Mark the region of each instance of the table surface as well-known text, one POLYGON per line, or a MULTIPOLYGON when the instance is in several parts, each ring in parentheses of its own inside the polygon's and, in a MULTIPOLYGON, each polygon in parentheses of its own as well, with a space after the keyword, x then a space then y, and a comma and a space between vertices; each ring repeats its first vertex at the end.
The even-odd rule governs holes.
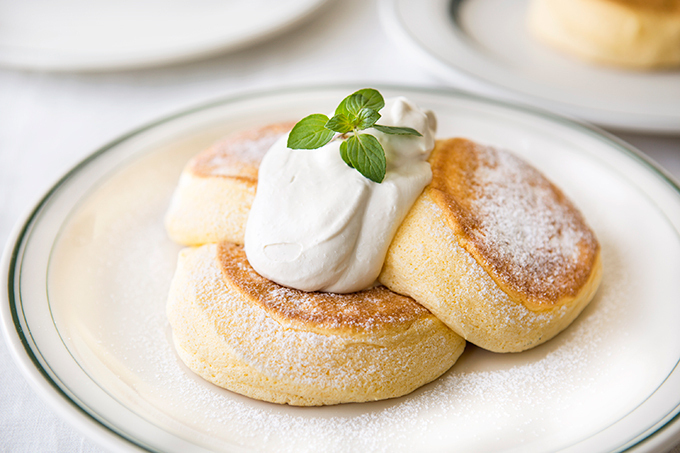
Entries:
MULTIPOLYGON (((430 72, 393 44, 381 26, 377 5, 373 0, 334 0, 296 27, 277 37, 239 51, 190 63, 149 69, 94 73, 51 73, 0 69, 0 243, 5 243, 14 224, 60 176, 95 149, 143 123, 212 99, 246 91, 313 84, 355 83, 360 87, 376 84, 397 84, 434 87, 453 87, 461 83, 430 72)), ((16 452, 57 451, 80 452, 100 452, 104 447, 95 444, 62 420, 34 394, 11 359, 3 341, 0 345, 0 450, 16 452)), ((632 144, 659 164, 676 180, 680 180, 680 136, 659 136, 613 131, 615 135, 632 144)), ((679 445, 671 452, 680 453, 679 445)))

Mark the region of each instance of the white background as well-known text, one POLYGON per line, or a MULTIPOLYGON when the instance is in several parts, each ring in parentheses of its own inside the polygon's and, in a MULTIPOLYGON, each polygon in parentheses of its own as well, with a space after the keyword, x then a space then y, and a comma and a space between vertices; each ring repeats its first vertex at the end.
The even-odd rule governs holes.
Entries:
MULTIPOLYGON (((0 68, 0 243, 5 243, 14 224, 61 175, 94 150, 130 130, 155 119, 219 97, 261 89, 295 86, 356 82, 358 88, 381 83, 436 87, 451 87, 455 84, 419 65, 412 55, 395 46, 382 28, 376 2, 364 0, 333 0, 297 27, 262 43, 226 55, 184 64, 151 69, 82 74, 35 72, 0 68)), ((103 450, 64 422, 34 394, 17 369, 4 343, 0 347, 0 452, 97 452, 103 450)), ((675 179, 680 179, 680 135, 662 137, 613 131, 620 137, 636 146, 666 169, 675 179)))

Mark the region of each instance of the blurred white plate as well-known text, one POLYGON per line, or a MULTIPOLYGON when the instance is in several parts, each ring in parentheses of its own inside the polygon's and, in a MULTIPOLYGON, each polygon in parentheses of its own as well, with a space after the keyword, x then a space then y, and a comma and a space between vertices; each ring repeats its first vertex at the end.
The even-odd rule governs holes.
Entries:
POLYGON ((403 46, 451 82, 471 90, 515 100, 571 115, 607 127, 637 131, 672 133, 680 133, 680 70, 653 72, 628 71, 591 65, 563 55, 534 41, 525 28, 527 0, 424 0, 417 2, 406 0, 381 0, 380 8, 384 26, 397 43, 403 46))
POLYGON ((112 449, 136 446, 153 451, 381 451, 400 452, 457 450, 482 452, 619 451, 629 448, 662 451, 680 441, 677 415, 680 410, 680 303, 680 190, 630 147, 587 127, 553 115, 451 91, 382 87, 385 96, 404 95, 438 114, 440 137, 461 136, 510 149, 532 162, 558 184, 582 210, 601 241, 605 276, 595 299, 568 329, 546 344, 520 354, 493 354, 469 345, 458 363, 442 377, 405 397, 380 402, 315 408, 281 406, 248 399, 209 384, 188 371, 175 355, 165 314, 165 302, 179 247, 166 238, 162 219, 180 172, 188 158, 228 132, 275 121, 297 119, 311 112, 330 111, 355 86, 278 91, 232 98, 170 117, 138 130, 99 150, 62 178, 13 234, 2 260, 2 327, 10 350, 29 382, 56 410, 90 436, 112 449))
POLYGON ((294 25, 312 13, 327 0, 57 0, 0 0, 0 65, 32 69, 77 71, 133 68, 178 62, 236 49, 263 39, 294 25))

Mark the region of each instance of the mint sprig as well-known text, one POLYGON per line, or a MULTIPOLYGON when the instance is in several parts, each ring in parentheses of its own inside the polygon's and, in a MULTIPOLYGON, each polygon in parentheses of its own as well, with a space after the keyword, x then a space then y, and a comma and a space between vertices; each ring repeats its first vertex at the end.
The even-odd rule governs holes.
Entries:
POLYGON ((382 146, 374 135, 359 132, 372 127, 383 133, 393 135, 406 135, 423 136, 413 128, 387 126, 375 124, 382 116, 378 113, 385 105, 384 99, 378 90, 367 88, 355 92, 342 100, 336 109, 332 118, 322 114, 312 114, 299 121, 293 128, 288 137, 287 146, 292 149, 318 149, 334 139, 341 139, 340 152, 343 161, 369 179, 377 183, 383 182, 386 171, 386 161, 385 152, 382 146))

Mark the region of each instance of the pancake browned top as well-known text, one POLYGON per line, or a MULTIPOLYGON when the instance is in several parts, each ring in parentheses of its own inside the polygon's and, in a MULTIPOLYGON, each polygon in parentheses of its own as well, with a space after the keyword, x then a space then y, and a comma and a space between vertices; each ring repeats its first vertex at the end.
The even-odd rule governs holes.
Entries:
POLYGON ((256 186, 258 169, 262 159, 271 146, 283 135, 290 131, 295 123, 291 122, 282 122, 247 130, 230 135, 198 155, 189 162, 188 170, 197 176, 203 176, 207 177, 214 176, 231 177, 256 186))
POLYGON ((281 286, 257 274, 248 262, 243 247, 223 241, 218 247, 218 257, 223 275, 227 281, 254 304, 258 304, 275 319, 282 319, 310 330, 319 331, 334 331, 371 332, 386 328, 406 328, 416 320, 433 315, 426 309, 410 298, 396 294, 381 285, 355 293, 343 294, 316 292, 306 292, 281 286))
POLYGON ((482 266, 503 290, 532 309, 548 308, 573 299, 588 280, 595 265, 599 252, 598 241, 581 214, 563 193, 534 168, 509 152, 457 138, 438 142, 429 160, 433 171, 433 179, 429 189, 433 199, 442 209, 450 226, 459 236, 459 242, 482 266))

